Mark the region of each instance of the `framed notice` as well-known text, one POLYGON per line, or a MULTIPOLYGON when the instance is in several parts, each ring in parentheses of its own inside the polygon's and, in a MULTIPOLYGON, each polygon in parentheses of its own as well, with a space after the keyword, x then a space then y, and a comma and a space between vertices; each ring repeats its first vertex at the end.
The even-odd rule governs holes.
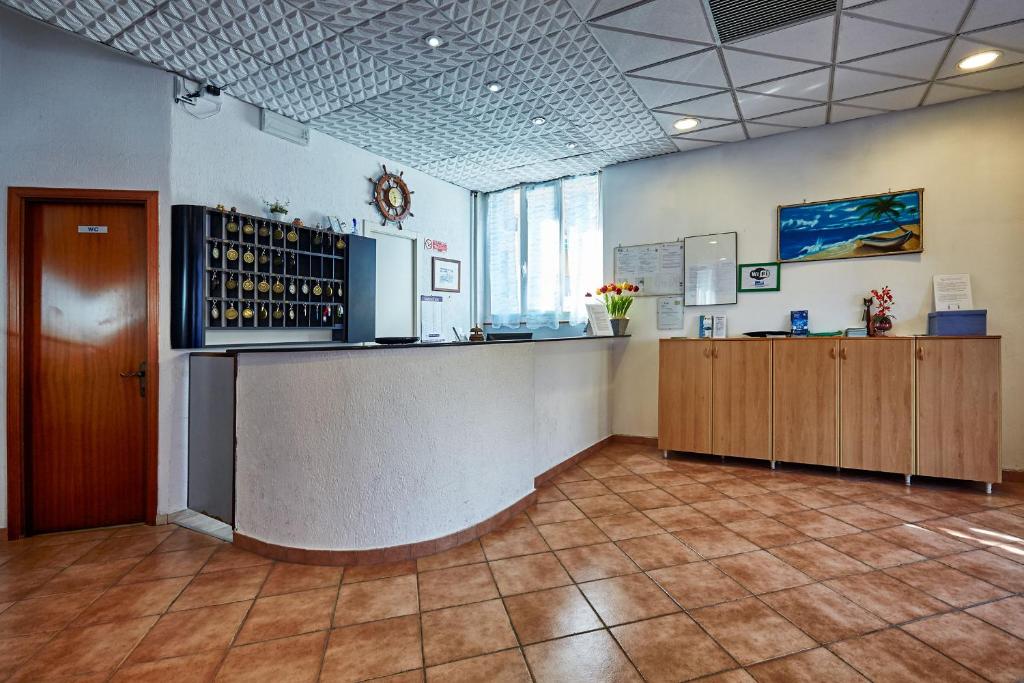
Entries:
POLYGON ((432 257, 432 290, 446 292, 460 292, 461 286, 461 262, 457 260, 439 257, 432 257))
POLYGON ((608 312, 604 304, 599 302, 586 303, 590 329, 592 336, 613 336, 613 330, 608 312))
POLYGON ((636 296, 678 295, 683 293, 684 280, 683 273, 683 242, 669 242, 616 247, 614 251, 613 280, 618 283, 625 281, 638 285, 640 289, 636 296))
POLYGON ((685 306, 699 306, 729 304, 737 304, 737 232, 686 237, 684 241, 685 261, 685 306))
POLYGON ((738 265, 738 281, 737 286, 739 292, 780 291, 780 264, 776 262, 742 264, 738 265))

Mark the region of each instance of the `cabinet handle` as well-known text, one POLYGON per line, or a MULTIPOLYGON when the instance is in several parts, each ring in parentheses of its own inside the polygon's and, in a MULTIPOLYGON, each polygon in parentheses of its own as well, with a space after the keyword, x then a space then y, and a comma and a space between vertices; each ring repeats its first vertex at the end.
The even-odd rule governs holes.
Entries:
POLYGON ((711 357, 711 348, 706 346, 703 350, 703 355, 706 359, 711 357))
POLYGON ((836 359, 836 351, 835 347, 831 347, 829 351, 830 358, 835 359, 836 359))
POLYGON ((916 353, 918 361, 919 360, 924 360, 924 350, 922 347, 918 347, 916 353))
POLYGON ((847 351, 845 347, 840 349, 840 356, 843 361, 847 360, 847 351))
POLYGON ((712 357, 716 359, 719 357, 719 349, 716 347, 712 347, 712 357))

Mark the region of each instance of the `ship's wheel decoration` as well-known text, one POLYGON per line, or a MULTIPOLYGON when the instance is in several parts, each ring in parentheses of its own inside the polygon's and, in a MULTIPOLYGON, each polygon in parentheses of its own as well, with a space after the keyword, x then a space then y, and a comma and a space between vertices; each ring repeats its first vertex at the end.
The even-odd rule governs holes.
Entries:
POLYGON ((389 172, 386 166, 382 165, 382 174, 377 179, 370 177, 369 181, 373 184, 373 197, 369 203, 377 208, 382 217, 382 226, 389 222, 397 223, 399 229, 403 229, 402 222, 409 217, 414 217, 411 208, 413 191, 411 191, 402 176, 404 172, 396 174, 389 172))

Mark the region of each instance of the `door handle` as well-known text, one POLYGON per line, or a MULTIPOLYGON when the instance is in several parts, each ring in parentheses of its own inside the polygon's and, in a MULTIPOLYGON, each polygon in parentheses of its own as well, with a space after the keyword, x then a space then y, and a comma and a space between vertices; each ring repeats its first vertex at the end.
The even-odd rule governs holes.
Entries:
POLYGON ((832 359, 836 359, 836 351, 835 347, 831 347, 829 351, 830 358, 832 359))
POLYGON ((918 347, 916 353, 918 360, 924 360, 924 350, 922 347, 918 347))
POLYGON ((123 378, 138 378, 140 395, 142 397, 146 397, 146 373, 147 365, 146 361, 141 362, 137 371, 123 371, 119 373, 119 376, 123 378))
POLYGON ((713 346, 711 351, 712 357, 713 358, 717 359, 719 356, 719 351, 717 347, 713 346))
POLYGON ((703 350, 703 355, 706 359, 711 357, 711 351, 710 347, 705 347, 703 350))
POLYGON ((840 356, 842 360, 847 360, 847 351, 845 347, 840 349, 840 356))

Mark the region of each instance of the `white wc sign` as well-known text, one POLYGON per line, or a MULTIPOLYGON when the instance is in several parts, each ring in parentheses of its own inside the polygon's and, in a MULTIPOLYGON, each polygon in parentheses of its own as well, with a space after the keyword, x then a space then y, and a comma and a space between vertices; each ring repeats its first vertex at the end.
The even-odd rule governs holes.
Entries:
POLYGON ((94 225, 78 225, 78 233, 97 234, 106 234, 108 231, 108 226, 94 225))

